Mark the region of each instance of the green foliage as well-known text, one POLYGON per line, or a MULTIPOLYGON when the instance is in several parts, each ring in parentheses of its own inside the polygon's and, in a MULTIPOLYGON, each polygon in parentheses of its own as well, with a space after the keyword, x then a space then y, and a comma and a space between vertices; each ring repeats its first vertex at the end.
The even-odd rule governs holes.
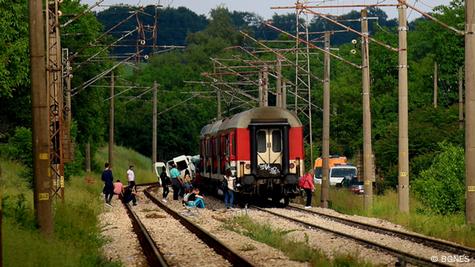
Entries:
POLYGON ((34 220, 32 192, 19 175, 23 166, 18 163, 2 158, 0 162, 3 171, 1 189, 4 195, 2 209, 4 217, 2 237, 4 266, 85 266, 102 266, 106 267, 121 266, 115 262, 111 262, 102 256, 100 247, 105 243, 100 234, 97 216, 101 212, 103 203, 96 193, 101 191, 101 183, 87 184, 79 177, 74 177, 66 183, 67 197, 65 202, 56 202, 54 208, 54 236, 46 239, 37 229, 34 220))
POLYGON ((27 229, 34 229, 35 225, 32 210, 23 193, 15 196, 9 197, 11 196, 5 196, 2 202, 3 217, 7 218, 11 218, 13 222, 20 227, 27 229))
POLYGON ((22 127, 17 127, 15 130, 14 135, 10 137, 7 145, 2 148, 2 152, 3 156, 9 158, 9 159, 18 161, 23 164, 24 167, 21 173, 22 178, 26 180, 31 188, 33 185, 33 165, 32 142, 32 134, 30 129, 22 127))
POLYGON ((0 67, 0 97, 12 96, 12 92, 19 88, 28 86, 29 82, 28 76, 29 74, 29 67, 28 38, 29 34, 28 29, 28 10, 26 1, 16 0, 11 1, 0 1, 0 31, 2 34, 2 38, 0 38, 0 67))
POLYGON ((463 211, 465 207, 465 177, 464 173, 465 169, 464 152, 463 148, 451 144, 442 143, 438 145, 441 147, 441 153, 436 155, 431 166, 427 169, 421 172, 419 177, 413 182, 412 186, 415 193, 428 210, 440 214, 445 214, 463 211))

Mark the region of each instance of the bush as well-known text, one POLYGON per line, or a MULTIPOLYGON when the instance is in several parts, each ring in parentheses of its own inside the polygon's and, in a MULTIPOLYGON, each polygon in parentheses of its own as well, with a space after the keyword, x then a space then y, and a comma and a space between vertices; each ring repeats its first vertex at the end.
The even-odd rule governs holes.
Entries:
POLYGON ((33 166, 32 143, 32 134, 30 128, 21 127, 17 127, 15 130, 14 135, 10 137, 8 143, 5 148, 2 149, 2 153, 8 158, 12 160, 18 161, 23 164, 25 168, 23 172, 21 173, 21 177, 25 179, 29 184, 31 188, 33 185, 33 166))
POLYGON ((458 212, 464 210, 465 206, 465 174, 464 149, 455 145, 444 143, 439 144, 441 151, 434 159, 431 166, 427 169, 422 171, 412 185, 415 194, 429 211, 439 214, 446 214, 458 212))

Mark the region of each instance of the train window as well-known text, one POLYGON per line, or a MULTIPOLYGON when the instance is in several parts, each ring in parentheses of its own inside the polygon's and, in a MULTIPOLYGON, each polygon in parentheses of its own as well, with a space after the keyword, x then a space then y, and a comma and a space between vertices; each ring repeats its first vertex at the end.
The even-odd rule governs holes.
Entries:
POLYGON ((225 138, 225 155, 228 156, 229 156, 230 152, 229 147, 229 135, 226 135, 225 138))
POLYGON ((262 131, 262 130, 257 132, 257 149, 259 153, 262 153, 266 152, 266 143, 267 145, 266 138, 266 131, 262 131))
POLYGON ((272 132, 272 151, 275 152, 281 152, 282 148, 282 142, 281 131, 279 130, 275 130, 273 131, 272 132))

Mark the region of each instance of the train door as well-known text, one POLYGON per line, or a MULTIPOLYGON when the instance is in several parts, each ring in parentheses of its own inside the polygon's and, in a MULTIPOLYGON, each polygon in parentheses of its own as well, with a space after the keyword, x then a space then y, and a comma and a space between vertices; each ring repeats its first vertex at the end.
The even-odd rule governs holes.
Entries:
POLYGON ((279 175, 282 168, 283 149, 282 148, 283 144, 282 139, 282 130, 277 128, 271 128, 269 129, 261 129, 257 130, 256 134, 257 144, 257 164, 258 172, 263 176, 274 176, 279 175))

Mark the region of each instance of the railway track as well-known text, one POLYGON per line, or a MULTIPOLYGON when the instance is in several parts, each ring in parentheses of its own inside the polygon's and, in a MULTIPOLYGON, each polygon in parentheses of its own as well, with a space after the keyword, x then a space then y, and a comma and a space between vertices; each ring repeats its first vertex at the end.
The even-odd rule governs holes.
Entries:
MULTIPOLYGON (((136 186, 140 187, 147 186, 147 188, 143 191, 145 196, 153 203, 176 220, 205 244, 219 255, 226 260, 233 266, 254 266, 248 261, 236 252, 225 245, 208 232, 192 222, 182 215, 163 204, 149 192, 156 184, 154 184, 141 184, 136 186)), ((162 260, 154 258, 157 256, 164 256, 162 254, 155 244, 151 236, 134 211, 129 205, 125 205, 134 225, 134 229, 139 237, 140 242, 150 266, 168 266, 166 260, 162 257, 162 260)))
POLYGON ((154 266, 167 267, 168 265, 164 257, 161 253, 159 249, 156 245, 147 229, 146 228, 132 209, 129 204, 124 204, 128 215, 132 222, 133 229, 138 238, 141 247, 146 259, 149 266, 154 266))
MULTIPOLYGON (((332 229, 332 227, 327 225, 321 225, 295 218, 295 216, 290 216, 279 213, 269 209, 255 206, 251 206, 251 208, 270 214, 303 226, 307 228, 320 230, 334 234, 341 237, 356 241, 356 242, 374 249, 380 251, 384 252, 397 258, 403 266, 405 263, 418 266, 454 266, 444 262, 431 260, 431 255, 427 255, 424 257, 392 247, 392 246, 383 244, 359 237, 346 231, 332 229)), ((408 239, 412 242, 429 246, 430 248, 458 255, 464 253, 455 249, 457 248, 452 248, 448 250, 442 249, 449 245, 444 243, 443 247, 435 247, 435 243, 423 243, 421 237, 416 241, 415 237, 412 239, 408 239), (431 244, 430 246, 425 244, 431 244)), ((396 234, 389 231, 385 232, 382 227, 377 227, 380 234, 388 235, 398 237, 396 234)), ((314 214, 310 211, 291 207, 289 209, 317 216, 320 214, 314 214)), ((359 228, 354 221, 352 226, 349 221, 347 224, 342 222, 338 222, 349 226, 359 228)), ((474 259, 470 256, 471 263, 474 259)), ((332 219, 325 217, 327 221, 332 219)), ((368 228, 373 225, 366 225, 368 228)), ((452 264, 457 264, 456 262, 452 262, 452 264)), ((402 232, 397 234, 402 235, 402 232)))
POLYGON ((358 221, 350 219, 324 213, 312 210, 304 209, 295 205, 291 204, 286 208, 293 210, 310 214, 357 228, 382 234, 394 236, 402 239, 407 240, 440 250, 450 252, 454 254, 461 255, 461 254, 466 255, 472 259, 475 259, 475 249, 458 244, 425 236, 415 233, 411 233, 402 231, 395 229, 391 229, 358 221))

